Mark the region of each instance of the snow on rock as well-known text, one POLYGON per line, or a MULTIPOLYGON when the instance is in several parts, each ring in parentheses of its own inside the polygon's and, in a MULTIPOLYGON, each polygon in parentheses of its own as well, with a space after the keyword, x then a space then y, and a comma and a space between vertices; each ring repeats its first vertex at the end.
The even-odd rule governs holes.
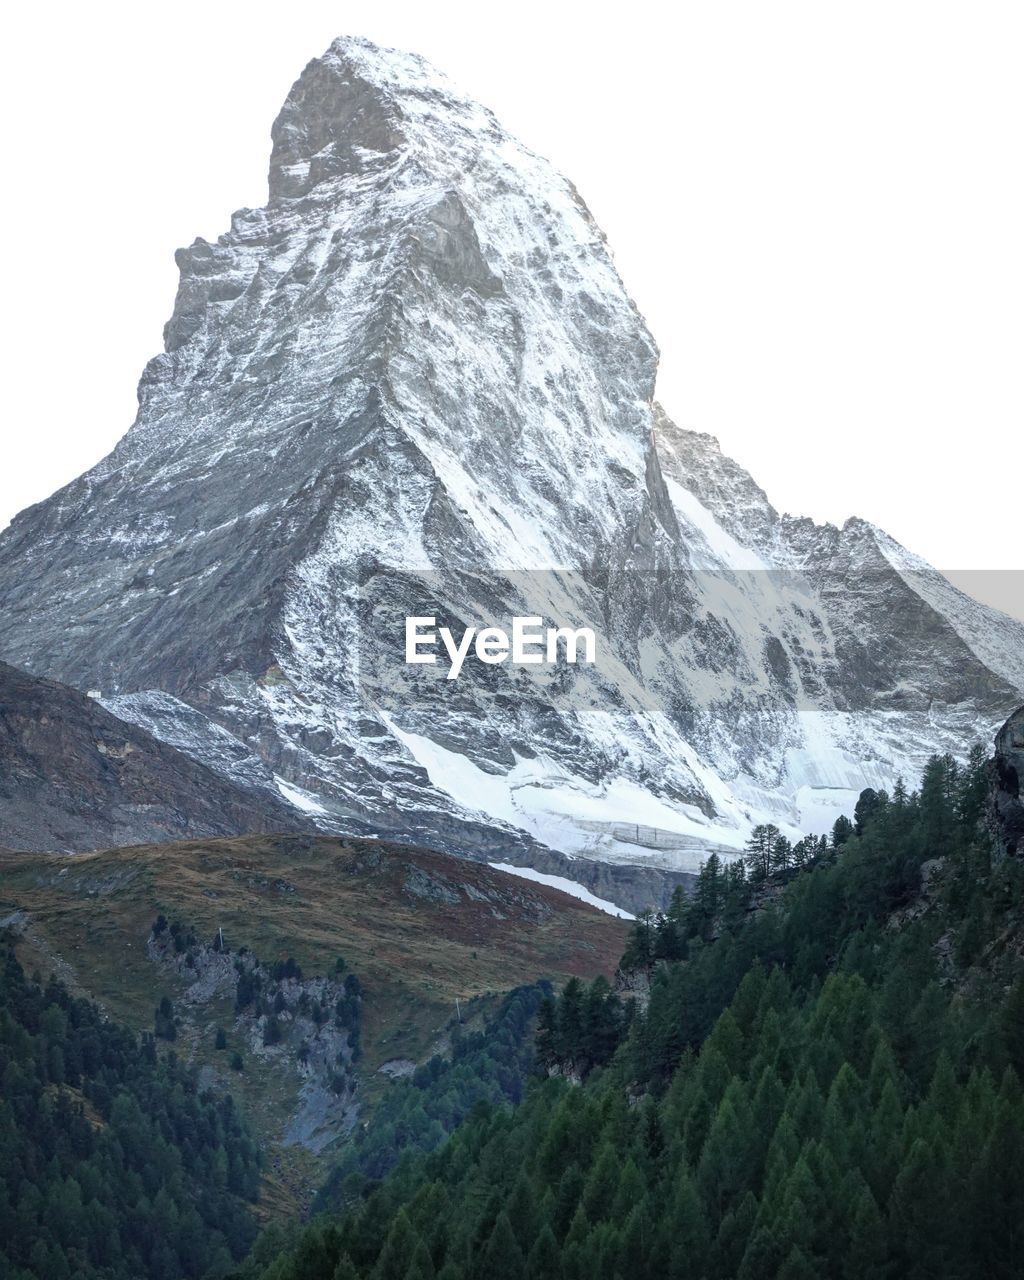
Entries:
POLYGON ((409 839, 499 862, 544 862, 553 848, 575 859, 692 871, 711 848, 735 856, 754 822, 772 820, 790 834, 825 828, 861 787, 914 778, 928 754, 986 738, 1022 698, 1024 627, 967 598, 869 524, 852 519, 841 530, 777 513, 760 487, 706 435, 678 429, 654 401, 657 348, 616 272, 602 234, 573 186, 420 58, 345 38, 304 69, 274 126, 268 204, 236 212, 223 236, 179 250, 180 283, 164 346, 141 376, 138 419, 108 458, 0 534, 0 655, 103 696, 104 704, 249 787, 284 796, 327 829, 409 839), (404 618, 431 615, 458 630, 527 615, 597 630, 599 660, 593 667, 521 668, 469 665, 458 681, 403 661, 404 618))
POLYGON ((555 888, 589 904, 606 913, 625 919, 633 919, 636 917, 613 903, 595 896, 582 885, 562 877, 541 873, 532 868, 491 862, 491 868, 555 888))

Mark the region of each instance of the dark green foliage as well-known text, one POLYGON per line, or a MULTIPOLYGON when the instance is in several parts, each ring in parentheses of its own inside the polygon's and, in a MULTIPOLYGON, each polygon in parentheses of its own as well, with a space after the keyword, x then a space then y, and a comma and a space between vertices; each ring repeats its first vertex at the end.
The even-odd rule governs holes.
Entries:
POLYGON ((249 969, 236 962, 238 977, 236 989, 236 1012, 241 1012, 258 1000, 261 986, 261 979, 258 970, 249 969))
POLYGON ((883 791, 879 792, 871 788, 867 788, 861 792, 854 809, 854 833, 859 836, 863 834, 866 826, 878 815, 888 802, 888 795, 883 791))
MULTIPOLYGON (((198 941, 195 931, 178 920, 170 922, 169 929, 170 935, 173 941, 176 953, 181 954, 196 946, 198 941)), ((159 916, 154 926, 154 936, 160 936, 155 930, 164 916, 159 916)))
MULTIPOLYGON (((755 895, 714 861, 705 867, 693 898, 676 898, 665 916, 638 919, 625 960, 636 988, 650 987, 646 1009, 630 1014, 606 983, 569 983, 559 999, 542 998, 536 1024, 540 1062, 587 1077, 581 1088, 556 1077, 536 1082, 516 1110, 481 1106, 435 1151, 402 1159, 379 1184, 349 1179, 342 1219, 309 1232, 344 1277, 435 1276, 458 1280, 503 1276, 558 1280, 680 1280, 923 1279, 1000 1280, 1019 1275, 1024 1233, 1024 977, 1013 977, 1016 951, 1004 941, 1019 917, 1024 891, 1016 865, 990 866, 977 832, 980 757, 964 770, 946 757, 930 763, 921 794, 864 792, 854 822, 838 825, 832 847, 812 839, 777 852, 778 837, 758 839, 755 895), (965 999, 951 970, 949 939, 967 956, 984 958, 965 999), (924 863, 930 865, 927 900, 920 899, 924 863)), ((295 1251, 278 1259, 266 1280, 296 1280, 309 1274, 295 1251)))
POLYGON ((605 978, 599 977, 586 989, 578 979, 570 979, 557 1003, 548 997, 542 1001, 538 1011, 537 1055, 540 1065, 548 1069, 556 1068, 566 1074, 583 1076, 610 1059, 627 1028, 628 1020, 621 1000, 605 978))
MULTIPOLYGON (((349 972, 344 979, 344 994, 336 1000, 334 1013, 336 1025, 351 1028, 358 1033, 362 995, 361 985, 357 977, 349 972)), ((335 970, 339 974, 343 970, 335 970)))
POLYGON ((173 1005, 169 998, 164 995, 154 1014, 154 1033, 157 1038, 172 1041, 176 1039, 176 1026, 173 1005))
MULTIPOLYGON (((337 1027, 346 1029, 353 1063, 361 1058, 361 1011, 363 995, 361 984, 355 973, 345 973, 341 994, 333 996, 329 993, 312 996, 308 989, 295 990, 291 983, 303 983, 303 971, 292 956, 266 967, 242 947, 235 958, 236 982, 235 1012, 263 1018, 262 1033, 264 1045, 269 1047, 281 1043, 287 1030, 288 1020, 282 1025, 281 1016, 295 1012, 310 1018, 317 1028, 324 1026, 332 1017, 330 1000, 334 998, 333 1017, 337 1027)), ((334 961, 332 978, 336 983, 346 969, 345 962, 339 958, 334 961)), ((300 1052, 303 1062, 309 1058, 308 1047, 304 1055, 300 1052)))
POLYGON ((417 1069, 410 1078, 394 1082, 376 1109, 370 1126, 357 1131, 339 1167, 333 1171, 317 1201, 318 1209, 337 1206, 364 1187, 367 1179, 379 1179, 392 1169, 402 1154, 435 1149, 479 1103, 521 1102, 534 1066, 534 1051, 530 1034, 539 1004, 551 994, 547 985, 518 989, 507 995, 482 1032, 467 1035, 457 1026, 453 1028, 451 1061, 436 1057, 417 1069))
MULTIPOLYGON (((195 1073, 183 1067, 172 1054, 158 1055, 152 1035, 142 1039, 103 1018, 93 1004, 72 997, 54 980, 44 988, 26 979, 12 950, 5 950, 0 991, 0 1275, 26 1280, 133 1280, 141 1275, 159 1280, 204 1276, 212 1269, 222 1272, 249 1249, 255 1231, 248 1203, 257 1197, 259 1157, 229 1098, 199 1091, 195 1073)), ((157 1015, 173 1017, 168 1000, 157 1015)))
MULTIPOLYGON (((750 891, 751 880, 746 858, 727 866, 714 853, 701 867, 693 893, 688 895, 680 888, 676 888, 667 913, 657 916, 651 911, 641 913, 634 926, 620 967, 625 971, 651 970, 658 961, 684 960, 703 943, 711 942, 721 931, 731 931, 745 918, 750 891)), ((770 866, 778 835, 777 829, 763 827, 757 841, 766 840, 764 856, 770 866)), ((755 872, 753 880, 766 878, 755 872)))
POLYGON ((278 982, 291 979, 301 981, 303 976, 301 968, 291 956, 284 961, 276 961, 271 968, 271 977, 273 981, 278 982))
POLYGON ((776 865, 776 848, 781 836, 779 829, 773 824, 762 824, 755 826, 747 843, 746 864, 749 878, 753 881, 763 881, 770 875, 776 865))

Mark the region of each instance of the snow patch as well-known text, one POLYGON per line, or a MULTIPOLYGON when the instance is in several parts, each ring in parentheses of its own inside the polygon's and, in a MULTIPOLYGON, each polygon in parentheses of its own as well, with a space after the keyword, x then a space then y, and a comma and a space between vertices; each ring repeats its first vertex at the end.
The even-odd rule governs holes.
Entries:
POLYGON ((326 815, 330 812, 310 793, 282 779, 278 775, 274 775, 274 782, 282 796, 296 808, 308 814, 321 815, 326 815))
POLYGON ((606 913, 620 918, 633 920, 635 916, 607 900, 598 897, 577 882, 559 876, 542 873, 532 868, 492 862, 488 864, 494 869, 554 888, 589 904, 606 913))

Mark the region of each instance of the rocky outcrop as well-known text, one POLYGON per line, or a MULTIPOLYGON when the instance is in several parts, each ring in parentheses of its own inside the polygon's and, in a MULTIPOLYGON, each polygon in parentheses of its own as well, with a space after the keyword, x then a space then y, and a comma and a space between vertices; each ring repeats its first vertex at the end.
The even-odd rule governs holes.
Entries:
POLYGON ((989 825, 998 849, 1007 856, 1018 856, 1024 854, 1024 755, 1024 707, 1020 707, 1006 722, 996 736, 994 756, 989 766, 991 781, 989 812, 989 825))
POLYGON ((165 921, 147 940, 146 951, 149 959, 175 975, 184 988, 177 1004, 182 1018, 190 1021, 192 1013, 228 999, 235 1001, 232 1036, 245 1042, 248 1051, 281 1086, 296 1093, 297 1105, 279 1139, 283 1147, 298 1145, 319 1154, 353 1129, 359 1112, 359 1083, 356 1065, 359 1055, 361 991, 356 977, 304 977, 299 969, 290 967, 286 973, 276 973, 246 949, 234 953, 220 934, 214 943, 203 943, 176 922, 167 928, 165 921))
POLYGON ((0 662, 0 846, 16 850, 77 851, 192 837, 309 829, 309 822, 273 792, 234 786, 194 760, 133 725, 117 719, 91 698, 52 680, 37 678, 0 662))
POLYGON ((37 673, 101 691, 105 704, 239 785, 272 774, 324 829, 404 839, 478 858, 550 866, 548 849, 575 860, 556 872, 612 897, 616 880, 644 879, 648 901, 710 853, 740 850, 753 823, 772 821, 792 837, 826 829, 863 789, 917 776, 928 755, 988 737, 1024 695, 1024 627, 975 603, 869 523, 851 519, 841 529, 785 516, 712 438, 676 428, 654 402, 657 347, 618 276, 602 235, 573 187, 418 57, 342 39, 302 72, 275 123, 267 205, 237 212, 223 236, 179 251, 180 283, 163 350, 142 374, 138 419, 111 456, 0 534, 0 653, 37 673), (405 616, 432 615, 456 632, 525 615, 597 630, 597 664, 535 668, 473 664, 453 683, 437 668, 404 665, 405 616))
POLYGON ((689 893, 697 880, 693 874, 655 865, 640 865, 624 861, 610 862, 578 857, 572 858, 555 851, 539 848, 531 852, 528 865, 541 873, 561 877, 582 886, 596 897, 615 904, 635 915, 648 908, 660 911, 667 909, 677 886, 689 893))

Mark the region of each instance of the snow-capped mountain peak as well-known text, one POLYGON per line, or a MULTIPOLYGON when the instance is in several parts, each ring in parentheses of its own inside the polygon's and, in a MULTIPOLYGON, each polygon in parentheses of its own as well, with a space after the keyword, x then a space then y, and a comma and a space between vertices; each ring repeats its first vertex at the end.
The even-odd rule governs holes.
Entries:
POLYGON ((601 233, 573 187, 420 58, 345 38, 304 69, 274 126, 267 205, 237 212, 223 236, 179 251, 180 284, 162 351, 143 372, 138 419, 107 460, 45 502, 22 514, 0 539, 0 656, 102 695, 107 706, 235 778, 274 776, 283 794, 336 829, 381 832, 565 875, 612 899, 625 867, 690 869, 709 848, 739 850, 753 821, 770 818, 792 834, 822 827, 861 785, 887 785, 930 752, 990 731, 1021 699, 1024 628, 967 599, 873 527, 853 520, 841 530, 779 515, 758 485, 707 436, 677 429, 654 401, 657 349, 616 271, 601 233), (460 629, 527 615, 598 632, 595 666, 527 668, 473 663, 455 683, 403 662, 403 621, 408 615, 434 615, 460 629))

